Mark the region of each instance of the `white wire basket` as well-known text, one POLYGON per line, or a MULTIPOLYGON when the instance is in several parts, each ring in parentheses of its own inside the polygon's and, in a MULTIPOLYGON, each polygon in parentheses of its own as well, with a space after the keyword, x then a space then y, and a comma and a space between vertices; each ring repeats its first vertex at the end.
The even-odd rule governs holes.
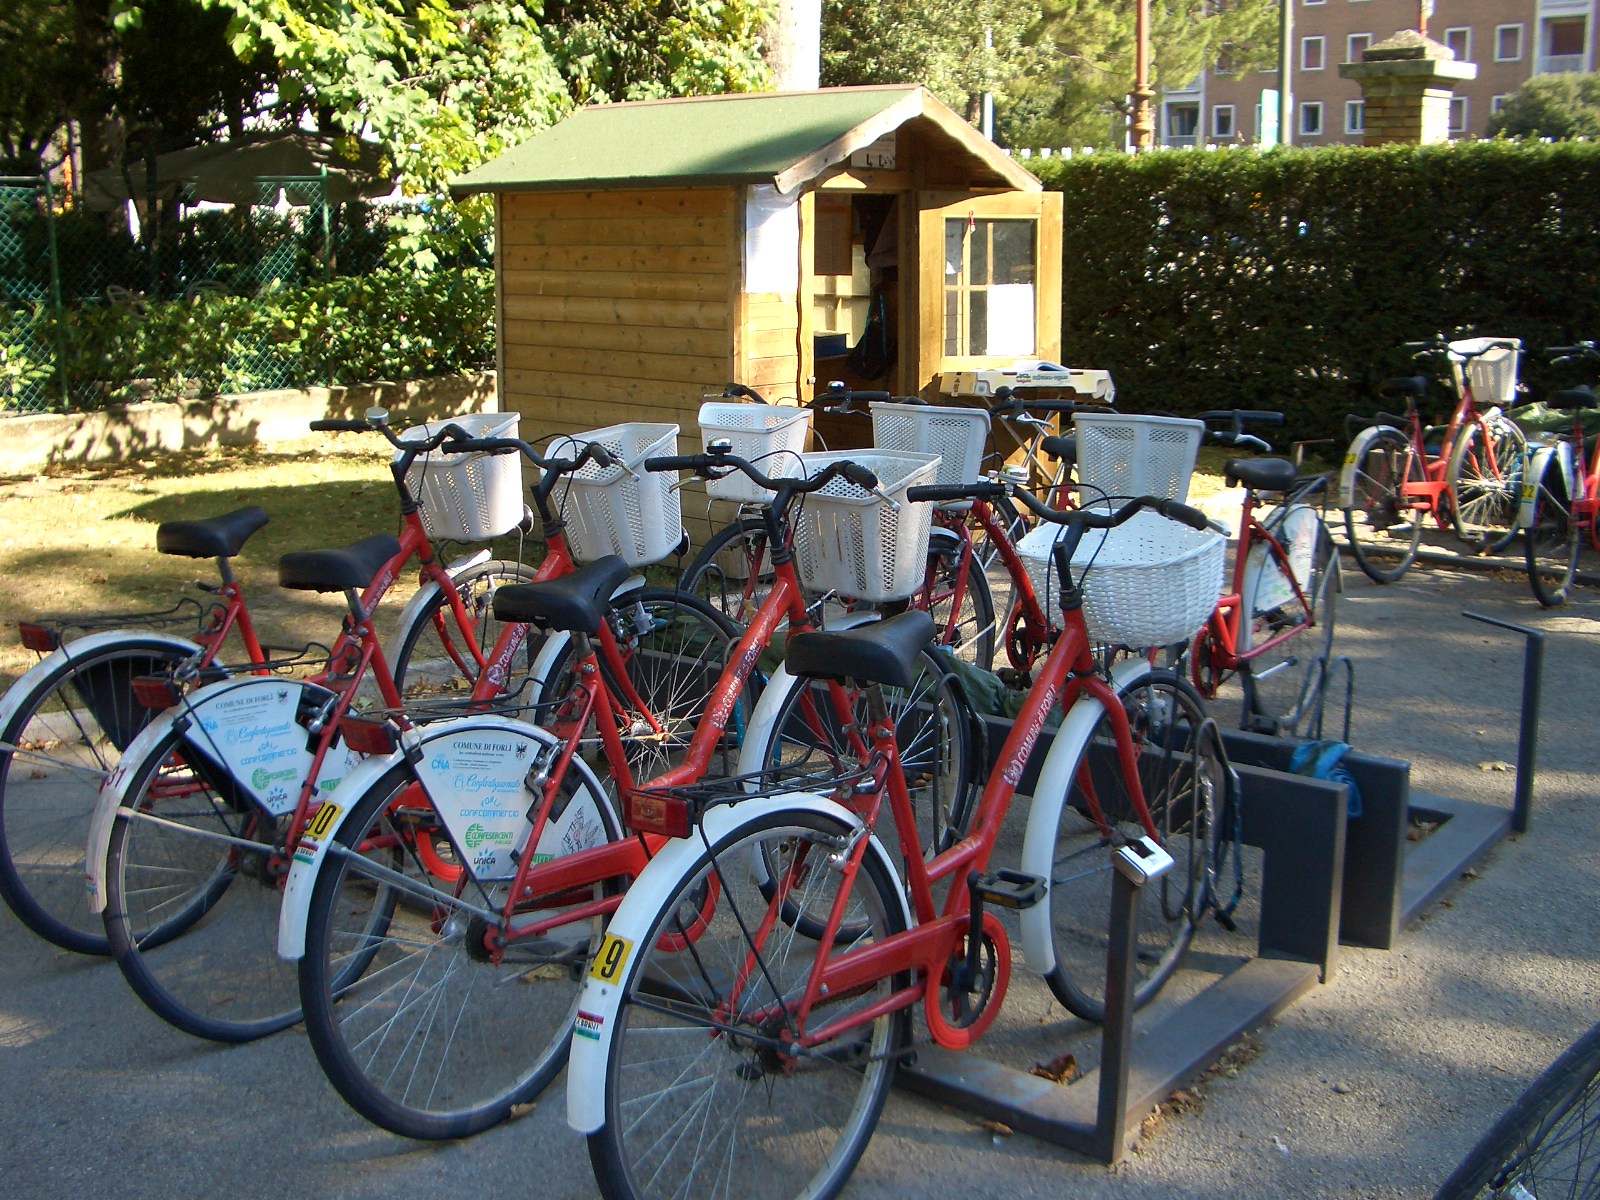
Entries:
POLYGON ((908 488, 932 483, 940 462, 935 455, 877 450, 807 453, 803 458, 808 478, 835 461, 849 460, 869 469, 878 477, 880 490, 897 503, 890 504, 841 477, 819 491, 804 496, 795 509, 792 525, 796 568, 803 584, 814 592, 831 592, 860 601, 877 602, 907 598, 918 589, 925 577, 933 504, 904 500, 908 488))
MULTIPOLYGON (((803 471, 799 455, 805 451, 813 415, 810 410, 785 406, 709 401, 701 404, 699 422, 704 447, 719 438, 732 442, 732 453, 752 463, 758 470, 772 478, 799 477, 803 471)), ((759 487, 738 470, 721 479, 706 481, 706 493, 712 498, 737 503, 764 503, 772 501, 774 492, 759 487)))
POLYGON ((875 447, 885 450, 934 454, 941 459, 935 484, 956 485, 980 480, 990 425, 989 413, 982 409, 960 406, 937 406, 874 402, 869 404, 873 422, 875 447))
POLYGON ((1131 498, 1150 494, 1165 499, 1185 500, 1198 449, 1206 427, 1201 421, 1167 417, 1081 412, 1075 415, 1078 492, 1080 506, 1091 506, 1109 497, 1131 498))
POLYGON ((615 553, 635 567, 657 562, 669 556, 683 540, 681 510, 674 472, 647 472, 642 466, 648 458, 676 453, 677 424, 625 423, 592 431, 558 437, 545 448, 545 456, 576 457, 591 441, 601 444, 617 462, 604 468, 591 461, 577 472, 562 476, 554 495, 567 521, 566 535, 573 558, 580 562, 591 562, 615 553))
POLYGON ((1475 403, 1480 406, 1511 406, 1515 401, 1522 342, 1518 338, 1479 337, 1448 342, 1450 366, 1458 394, 1462 394, 1469 382, 1475 403), (1485 349, 1498 342, 1512 343, 1516 348, 1497 347, 1485 349), (1484 351, 1475 357, 1464 360, 1463 356, 1473 354, 1484 351))
MULTIPOLYGON (((1074 576, 1088 564, 1084 585, 1084 616, 1092 642, 1142 649, 1187 641, 1206 623, 1222 593, 1227 539, 1213 530, 1197 531, 1146 509, 1112 530, 1087 530, 1073 555, 1074 576)), ((1042 607, 1049 597, 1049 611, 1056 609, 1061 591, 1051 558, 1051 546, 1063 534, 1062 526, 1046 523, 1026 534, 1016 545, 1042 607)))
MULTIPOLYGON (((425 530, 434 539, 469 541, 486 540, 507 533, 521 522, 524 512, 520 454, 444 453, 437 450, 418 456, 406 472, 406 486, 420 504, 425 530)), ((456 424, 474 438, 515 437, 520 418, 518 413, 471 413, 407 428, 398 435, 402 441, 420 442, 432 436, 448 424, 456 424)), ((404 454, 396 450, 396 462, 404 454)))

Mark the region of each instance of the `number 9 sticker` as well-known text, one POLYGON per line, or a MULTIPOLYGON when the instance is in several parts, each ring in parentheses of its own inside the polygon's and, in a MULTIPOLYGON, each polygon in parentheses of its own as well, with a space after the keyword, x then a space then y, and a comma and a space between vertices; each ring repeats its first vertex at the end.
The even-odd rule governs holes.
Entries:
POLYGON ((631 953, 633 943, 627 939, 608 933, 603 940, 589 973, 591 977, 603 983, 613 983, 617 981, 631 953))

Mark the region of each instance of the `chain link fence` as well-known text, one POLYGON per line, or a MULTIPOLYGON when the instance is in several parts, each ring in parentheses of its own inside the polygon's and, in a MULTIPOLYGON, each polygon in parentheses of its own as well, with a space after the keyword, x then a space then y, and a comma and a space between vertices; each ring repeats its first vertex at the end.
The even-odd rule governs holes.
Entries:
MULTIPOLYGON (((124 366, 160 356, 163 339, 174 340, 199 308, 284 294, 340 276, 367 276, 381 268, 390 234, 383 212, 363 203, 328 204, 324 177, 295 177, 255 181, 255 203, 197 207, 169 204, 134 233, 122 211, 92 212, 78 198, 52 188, 48 180, 0 177, 0 414, 95 408, 108 402, 140 398, 150 388, 124 366)), ((296 384, 294 364, 265 330, 240 319, 213 367, 216 380, 242 388, 275 388, 296 384)))

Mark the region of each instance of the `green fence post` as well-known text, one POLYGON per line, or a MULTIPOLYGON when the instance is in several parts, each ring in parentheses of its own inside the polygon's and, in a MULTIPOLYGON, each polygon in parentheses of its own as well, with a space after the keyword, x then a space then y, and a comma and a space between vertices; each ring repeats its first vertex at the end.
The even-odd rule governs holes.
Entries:
POLYGON ((50 301, 53 317, 57 377, 60 390, 60 402, 64 411, 72 406, 70 387, 65 368, 65 347, 62 328, 64 315, 64 307, 61 288, 59 253, 56 235, 53 196, 48 174, 41 178, 45 202, 45 219, 50 262, 50 301))

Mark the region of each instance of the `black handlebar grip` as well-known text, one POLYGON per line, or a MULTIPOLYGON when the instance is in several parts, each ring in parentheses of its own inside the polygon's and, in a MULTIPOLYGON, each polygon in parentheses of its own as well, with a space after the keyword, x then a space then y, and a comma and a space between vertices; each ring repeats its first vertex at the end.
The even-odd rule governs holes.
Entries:
POLYGON ((1236 416, 1243 421, 1274 425, 1282 425, 1285 421, 1285 414, 1279 411, 1259 410, 1236 410, 1236 416))
POLYGON ((877 490, 879 483, 877 475, 869 469, 857 463, 847 461, 840 464, 840 473, 848 480, 869 491, 877 490))
POLYGON ((906 499, 910 502, 941 502, 971 499, 987 499, 1000 497, 1008 492, 1008 484, 991 481, 979 481, 971 483, 948 485, 928 485, 913 487, 907 490, 906 499))
POLYGON ((1161 514, 1197 530, 1205 530, 1209 525, 1209 519, 1205 513, 1199 509, 1175 500, 1167 499, 1153 505, 1161 514))
POLYGON ((320 432, 369 432, 372 427, 366 420, 335 419, 313 420, 310 424, 310 430, 320 432))
POLYGON ((730 382, 724 388, 722 396, 726 398, 744 398, 760 404, 768 404, 767 400, 756 390, 746 385, 730 382))
POLYGON ((648 458, 643 465, 647 471, 658 472, 688 471, 697 472, 712 464, 712 459, 706 455, 676 455, 648 458))

